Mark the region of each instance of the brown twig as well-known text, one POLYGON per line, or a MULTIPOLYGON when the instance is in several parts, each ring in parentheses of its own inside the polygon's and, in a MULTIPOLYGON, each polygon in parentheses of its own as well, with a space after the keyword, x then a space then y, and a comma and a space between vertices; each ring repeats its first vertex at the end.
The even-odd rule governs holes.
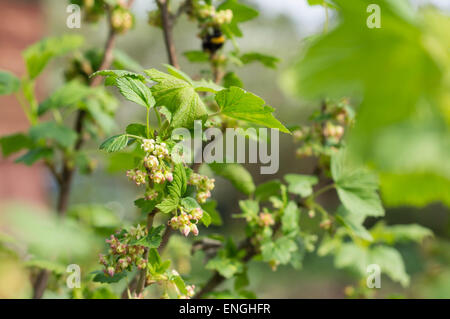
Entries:
MULTIPOLYGON (((68 158, 64 156, 62 172, 60 174, 55 170, 53 165, 47 165, 59 184, 59 189, 56 209, 60 216, 64 216, 68 206, 72 183, 73 178, 76 168, 70 164, 68 158)), ((105 46, 103 59, 98 70, 108 69, 112 63, 113 59, 113 50, 115 45, 116 35, 111 25, 109 23, 109 31, 107 40, 105 46)), ((46 270, 42 270, 37 277, 33 285, 33 299, 40 299, 45 291, 50 275, 50 271, 46 270)), ((86 111, 80 110, 77 114, 75 121, 74 128, 78 136, 74 148, 75 151, 79 151, 84 143, 85 139, 83 132, 84 128, 84 120, 86 116, 86 111)), ((102 77, 94 77, 90 83, 90 87, 98 86, 102 82, 102 77)), ((129 0, 128 4, 129 8, 132 4, 133 0, 129 0)))
MULTIPOLYGON (((143 268, 145 269, 140 270, 139 275, 137 282, 135 293, 137 295, 141 294, 145 287, 146 283, 147 267, 143 268)), ((154 217, 158 211, 159 210, 155 210, 147 215, 147 229, 149 232, 153 224, 154 217)), ((144 255, 143 257, 146 262, 148 259, 148 255, 149 249, 145 247, 144 255)))
POLYGON ((161 13, 162 26, 165 44, 169 62, 174 67, 179 69, 179 65, 177 59, 175 47, 173 39, 173 27, 175 20, 175 16, 170 13, 168 8, 169 0, 156 0, 161 13))

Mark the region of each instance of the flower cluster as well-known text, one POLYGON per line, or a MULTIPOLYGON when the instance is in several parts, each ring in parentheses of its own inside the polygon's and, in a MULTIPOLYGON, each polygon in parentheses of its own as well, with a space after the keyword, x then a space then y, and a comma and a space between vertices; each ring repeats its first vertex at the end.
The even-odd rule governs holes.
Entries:
POLYGON ((211 179, 206 176, 201 175, 197 173, 193 173, 190 175, 189 182, 187 182, 191 185, 196 186, 197 190, 196 200, 200 203, 205 203, 206 201, 211 195, 210 191, 214 189, 214 187, 215 179, 211 178, 211 179))
POLYGON ((134 265, 140 269, 145 269, 147 266, 147 261, 143 258, 145 247, 141 245, 135 245, 131 243, 135 240, 139 240, 147 235, 147 231, 145 226, 138 225, 137 227, 131 227, 128 232, 124 230, 117 232, 115 235, 111 235, 110 238, 105 241, 109 246, 109 250, 107 255, 100 254, 99 257, 100 263, 105 267, 104 272, 107 276, 112 276, 125 270, 131 270, 133 265, 134 265))
POLYGON ((137 169, 131 169, 133 170, 128 170, 126 174, 129 179, 135 182, 138 186, 142 184, 145 184, 146 182, 147 173, 144 171, 137 169))
POLYGON ((199 18, 203 20, 211 20, 213 24, 218 25, 220 25, 231 22, 233 18, 233 12, 229 9, 216 11, 215 7, 210 5, 206 5, 199 8, 197 13, 199 18))
POLYGON ((189 213, 182 211, 179 215, 175 216, 170 219, 169 224, 174 230, 179 230, 184 236, 188 236, 191 231, 197 237, 199 230, 198 232, 197 224, 203 216, 203 211, 200 207, 192 209, 189 213))
MULTIPOLYGON (((129 179, 134 181, 137 185, 146 184, 147 178, 157 184, 165 183, 165 181, 172 182, 173 178, 172 169, 170 164, 171 160, 166 143, 158 143, 152 139, 145 139, 142 141, 141 148, 147 153, 142 161, 146 171, 138 169, 133 169, 126 172, 129 179)), ((152 193, 145 196, 151 199, 155 198, 158 194, 152 193)))
POLYGON ((189 299, 195 295, 195 285, 186 285, 186 289, 187 293, 186 295, 182 295, 181 294, 180 299, 189 299))
POLYGON ((342 143, 342 139, 344 135, 346 127, 352 124, 353 118, 353 114, 347 100, 345 99, 335 104, 328 102, 322 110, 313 115, 312 118, 314 125, 307 127, 302 127, 294 131, 293 134, 294 142, 301 142, 303 145, 296 150, 296 154, 299 158, 313 156, 330 155, 341 147, 342 143))
POLYGON ((275 223, 271 213, 265 212, 261 212, 260 214, 259 212, 258 224, 263 227, 271 226, 275 223))
POLYGON ((110 21, 112 27, 115 31, 119 33, 123 33, 127 31, 133 27, 134 23, 134 18, 130 11, 120 5, 117 5, 113 10, 111 14, 110 21))

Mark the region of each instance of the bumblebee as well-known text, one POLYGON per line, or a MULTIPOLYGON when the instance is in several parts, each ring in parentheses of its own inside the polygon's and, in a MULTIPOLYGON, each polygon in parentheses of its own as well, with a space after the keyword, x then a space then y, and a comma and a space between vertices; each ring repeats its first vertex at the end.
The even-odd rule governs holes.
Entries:
POLYGON ((218 28, 213 28, 212 33, 206 33, 203 37, 202 41, 202 45, 203 51, 212 53, 213 54, 218 50, 223 47, 225 41, 225 37, 222 33, 222 31, 218 28))

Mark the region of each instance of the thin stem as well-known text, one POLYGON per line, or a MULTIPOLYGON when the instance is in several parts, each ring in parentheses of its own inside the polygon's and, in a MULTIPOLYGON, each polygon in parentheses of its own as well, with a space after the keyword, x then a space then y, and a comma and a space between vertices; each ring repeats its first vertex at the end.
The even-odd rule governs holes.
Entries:
MULTIPOLYGON (((140 270, 135 293, 138 295, 143 291, 145 287, 147 271, 147 267, 143 268, 145 269, 140 270)), ((147 215, 147 229, 149 232, 152 227, 154 218, 158 211, 159 210, 155 210, 153 211, 147 215)), ((148 259, 148 252, 149 250, 146 246, 143 257, 146 262, 148 259)))
POLYGON ((324 33, 327 33, 328 32, 329 18, 328 6, 326 2, 327 1, 323 1, 323 5, 325 10, 325 18, 324 29, 324 33))
POLYGON ((168 8, 169 0, 156 0, 159 8, 161 12, 162 25, 164 40, 169 61, 171 65, 178 69, 180 68, 178 63, 173 37, 173 32, 172 32, 175 19, 173 15, 171 15, 168 8))
POLYGON ((328 191, 334 188, 335 186, 335 184, 333 183, 328 185, 327 185, 322 188, 318 190, 314 193, 312 194, 312 198, 315 198, 328 191))
POLYGON ((150 109, 151 108, 147 107, 146 116, 146 132, 147 138, 150 138, 150 128, 149 115, 150 109))
POLYGON ((154 107, 154 111, 158 122, 158 128, 161 128, 162 122, 161 117, 157 109, 155 108, 157 107, 154 107))

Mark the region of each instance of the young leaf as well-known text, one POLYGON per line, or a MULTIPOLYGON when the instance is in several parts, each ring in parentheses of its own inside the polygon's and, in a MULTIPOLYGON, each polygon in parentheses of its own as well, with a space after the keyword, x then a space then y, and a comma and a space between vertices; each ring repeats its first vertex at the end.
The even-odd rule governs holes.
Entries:
POLYGON ((289 263, 291 259, 293 253, 298 249, 296 243, 291 239, 287 237, 280 237, 274 241, 270 240, 265 241, 261 246, 261 250, 262 256, 264 261, 276 261, 283 265, 289 263))
POLYGON ((369 259, 371 264, 376 264, 380 266, 382 273, 384 273, 390 277, 393 280, 400 283, 404 287, 408 286, 410 278, 406 272, 404 263, 402 258, 399 252, 395 249, 391 247, 383 246, 376 246, 371 249, 369 253, 369 259))
POLYGON ((42 115, 50 109, 54 109, 61 108, 66 106, 70 107, 75 105, 79 102, 91 92, 90 88, 83 84, 77 81, 72 81, 67 83, 63 86, 57 90, 39 105, 38 110, 38 115, 42 115))
POLYGON ((171 127, 181 127, 192 128, 195 120, 203 120, 207 117, 207 112, 204 104, 192 85, 188 82, 172 75, 166 74, 155 69, 145 70, 145 72, 152 80, 158 83, 152 87, 151 90, 158 106, 164 106, 171 112, 172 116, 171 127))
POLYGON ((191 51, 187 51, 182 54, 189 60, 189 61, 194 63, 197 62, 209 62, 209 58, 208 54, 202 51, 198 51, 195 50, 191 51))
POLYGON ((242 33, 238 25, 239 24, 253 19, 258 16, 258 11, 241 3, 236 0, 227 0, 217 7, 217 10, 223 10, 230 9, 233 13, 233 18, 230 24, 221 26, 226 33, 230 33, 229 36, 236 35, 234 36, 241 37, 242 33))
POLYGON ((123 96, 130 101, 137 103, 148 108, 152 108, 155 104, 155 100, 152 95, 150 88, 146 85, 140 80, 135 79, 131 77, 117 77, 114 81, 115 85, 123 96))
POLYGON ((133 124, 129 124, 126 128, 126 133, 129 134, 144 137, 146 138, 147 136, 147 126, 139 123, 131 123, 133 124))
POLYGON ((225 88, 221 86, 216 84, 210 80, 208 81, 204 80, 198 81, 193 81, 193 86, 197 92, 207 92, 216 93, 224 89, 225 88))
POLYGON ((318 180, 317 176, 308 175, 292 174, 288 174, 284 177, 288 184, 288 192, 299 195, 302 197, 307 197, 311 195, 313 191, 313 185, 317 184, 318 180))
POLYGON ((109 138, 102 143, 99 148, 104 150, 107 152, 116 152, 126 147, 128 143, 128 135, 126 134, 122 134, 120 135, 116 135, 109 138))
POLYGON ((364 215, 352 213, 343 206, 339 206, 339 207, 335 216, 336 220, 339 222, 356 236, 368 241, 373 241, 373 237, 362 224, 363 224, 365 217, 364 215))
POLYGON ((234 187, 243 193, 248 195, 254 192, 255 186, 251 175, 241 164, 233 163, 210 163, 209 166, 214 172, 214 173, 227 179, 232 183, 234 187))
POLYGON ((167 214, 170 213, 178 208, 179 200, 179 198, 178 198, 170 196, 168 197, 166 197, 162 202, 155 206, 161 211, 161 213, 167 214))
POLYGON ((91 273, 96 275, 94 276, 93 280, 94 282, 107 283, 109 284, 118 282, 122 279, 126 277, 127 273, 125 271, 123 272, 117 273, 112 276, 110 276, 106 275, 103 271, 96 271, 91 273))
POLYGON ((190 211, 196 208, 200 207, 200 206, 194 198, 190 197, 186 197, 181 199, 180 204, 188 211, 190 211))
POLYGON ((0 145, 2 149, 2 153, 4 157, 6 157, 23 149, 31 147, 33 143, 32 142, 28 136, 21 133, 17 133, 10 135, 6 136, 2 136, 0 139, 0 145))
POLYGON ((386 226, 383 221, 379 221, 375 226, 370 229, 370 232, 374 238, 375 242, 383 242, 392 245, 396 243, 413 241, 420 243, 424 240, 424 238, 433 236, 433 232, 429 229, 417 224, 399 225, 386 226))
POLYGON ((61 124, 56 123, 51 121, 52 122, 43 122, 31 127, 29 132, 30 138, 36 142, 42 139, 48 139, 52 140, 56 142, 61 146, 65 148, 70 148, 75 142, 77 138, 77 133, 70 128, 61 124))
POLYGON ((233 86, 241 88, 245 87, 242 81, 237 75, 235 72, 229 72, 224 76, 223 81, 223 85, 225 88, 229 88, 233 86))
POLYGON ((216 208, 217 206, 217 201, 213 200, 210 200, 203 204, 201 204, 201 208, 206 212, 209 214, 211 220, 211 224, 214 225, 218 226, 222 225, 223 222, 221 217, 219 213, 216 208))
POLYGON ((259 97, 238 87, 230 87, 232 88, 225 89, 217 93, 215 99, 221 109, 221 113, 230 117, 241 120, 272 128, 276 128, 285 133, 290 133, 288 129, 275 118, 272 114, 274 109, 269 106, 265 105, 265 101, 259 97))
POLYGON ((165 228, 164 224, 156 227, 152 227, 149 231, 147 236, 145 237, 139 238, 141 239, 131 241, 130 244, 135 245, 141 245, 150 248, 157 248, 160 246, 162 239, 162 232, 163 232, 165 228))
POLYGON ((8 95, 17 92, 20 86, 20 80, 15 76, 11 73, 6 71, 1 71, 0 69, 0 96, 3 95, 8 95))
POLYGON ((271 68, 275 69, 279 60, 278 58, 271 56, 255 52, 254 52, 244 54, 240 57, 241 61, 245 64, 248 64, 254 62, 259 62, 265 66, 269 68, 271 68))
POLYGON ((290 201, 284 210, 283 213, 281 220, 281 228, 284 235, 296 235, 299 230, 299 223, 300 211, 295 203, 296 202, 290 201))
POLYGON ((33 148, 23 155, 15 160, 16 163, 23 163, 27 165, 31 165, 37 161, 43 158, 50 158, 53 154, 53 150, 49 148, 43 147, 39 147, 37 148, 33 148))
POLYGON ((25 59, 28 75, 31 80, 38 76, 48 63, 50 59, 63 55, 81 46, 84 41, 82 37, 77 35, 65 35, 61 37, 57 37, 47 38, 40 41, 27 48, 23 54, 25 59))
POLYGON ((211 223, 211 216, 207 213, 209 212, 203 211, 203 217, 202 215, 201 221, 204 225, 204 226, 208 227, 211 223))
POLYGON ((230 278, 239 273, 243 271, 243 265, 240 261, 233 258, 230 258, 222 254, 218 254, 217 256, 212 259, 206 264, 205 268, 208 269, 215 270, 225 278, 230 278))
POLYGON ((331 164, 331 173, 336 186, 337 192, 340 199, 344 206, 351 212, 356 214, 360 214, 364 216, 384 216, 384 210, 377 192, 378 182, 376 175, 363 168, 357 167, 355 168, 348 164, 344 151, 342 151, 332 157, 331 164))

